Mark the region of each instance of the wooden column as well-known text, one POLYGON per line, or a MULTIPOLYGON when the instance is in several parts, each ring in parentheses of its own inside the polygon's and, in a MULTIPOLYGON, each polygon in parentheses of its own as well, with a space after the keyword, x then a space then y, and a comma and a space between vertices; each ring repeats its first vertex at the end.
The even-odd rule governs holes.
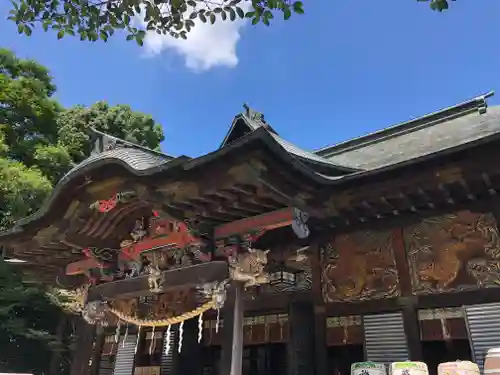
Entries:
POLYGON ((315 306, 314 326, 314 341, 315 363, 315 375, 324 375, 328 374, 328 350, 326 342, 326 319, 327 321, 326 309, 324 305, 315 306))
POLYGON ((99 375, 99 370, 101 358, 105 340, 105 335, 104 330, 99 326, 96 333, 96 337, 94 347, 89 375, 99 375))
MULTIPOLYGON (((293 375, 310 375, 314 373, 315 353, 314 345, 315 341, 314 337, 315 325, 314 307, 312 303, 298 302, 290 304, 289 311, 289 326, 290 332, 288 346, 288 374, 293 375)), ((318 373, 317 375, 323 375, 318 373)))
POLYGON ((410 360, 419 361, 423 358, 421 338, 420 337, 420 329, 418 317, 418 307, 416 297, 413 297, 408 260, 406 254, 406 249, 402 229, 394 229, 392 232, 392 243, 394 251, 395 262, 398 270, 400 288, 402 297, 399 298, 399 303, 402 308, 403 323, 405 332, 410 360))
POLYGON ((243 339, 243 284, 234 282, 229 288, 227 294, 227 299, 224 307, 223 316, 224 320, 222 330, 221 375, 242 375, 243 339))
POLYGON ((77 340, 75 349, 72 357, 72 361, 70 371, 70 375, 88 375, 90 358, 91 358, 93 349, 93 343, 95 332, 95 326, 88 324, 80 317, 75 318, 76 324, 76 334, 77 340))
POLYGON ((420 335, 420 329, 418 317, 418 309, 415 298, 401 298, 403 319, 404 329, 407 341, 408 349, 410 360, 415 361, 423 361, 423 356, 422 347, 420 335))
POLYGON ((201 357, 202 353, 202 348, 201 343, 198 343, 198 319, 194 318, 184 322, 182 340, 182 349, 178 356, 178 374, 180 375, 184 374, 197 375, 201 375, 202 365, 201 357))
POLYGON ((56 336, 59 343, 61 347, 57 350, 52 353, 52 356, 49 369, 49 375, 59 375, 61 372, 61 363, 62 355, 67 349, 65 348, 63 349, 65 333, 67 329, 68 317, 65 313, 61 313, 61 317, 60 317, 58 325, 56 329, 56 336))

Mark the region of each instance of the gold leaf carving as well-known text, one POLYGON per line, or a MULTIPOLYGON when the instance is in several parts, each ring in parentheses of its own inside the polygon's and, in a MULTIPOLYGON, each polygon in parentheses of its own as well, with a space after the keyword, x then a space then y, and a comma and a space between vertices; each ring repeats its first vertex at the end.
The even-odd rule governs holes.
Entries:
POLYGON ((322 289, 324 300, 328 302, 350 301, 389 297, 399 295, 398 276, 392 248, 392 237, 390 232, 377 232, 368 231, 342 235, 322 248, 322 289))
POLYGON ((412 281, 413 293, 418 294, 425 294, 474 289, 480 287, 500 286, 500 239, 497 224, 492 214, 476 213, 468 211, 461 211, 456 213, 422 220, 417 224, 404 229, 405 243, 412 281))

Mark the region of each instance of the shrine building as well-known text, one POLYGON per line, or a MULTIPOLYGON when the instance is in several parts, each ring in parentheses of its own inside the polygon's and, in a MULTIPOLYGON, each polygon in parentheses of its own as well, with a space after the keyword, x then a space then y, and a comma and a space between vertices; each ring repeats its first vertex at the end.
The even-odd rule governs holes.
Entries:
POLYGON ((29 279, 47 283, 75 292, 78 298, 77 351, 70 375, 349 375, 352 362, 420 360, 427 363, 431 372, 440 362, 459 359, 483 362, 485 349, 500 341, 500 107, 486 105, 489 93, 439 111, 367 135, 310 152, 279 137, 279 124, 267 124, 263 115, 245 106, 244 112, 236 116, 219 148, 201 157, 171 156, 92 130, 95 147, 91 156, 66 174, 40 209, 0 235, 5 257, 25 261, 17 264, 29 279))

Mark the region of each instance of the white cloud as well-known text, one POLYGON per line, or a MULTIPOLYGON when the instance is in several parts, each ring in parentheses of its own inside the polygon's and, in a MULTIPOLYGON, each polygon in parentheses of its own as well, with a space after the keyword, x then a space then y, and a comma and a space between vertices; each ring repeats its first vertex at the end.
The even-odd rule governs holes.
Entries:
POLYGON ((234 68, 238 63, 238 58, 236 50, 237 44, 241 37, 241 30, 245 24, 245 20, 223 21, 218 16, 216 21, 213 25, 208 22, 205 24, 195 19, 196 24, 187 35, 187 40, 173 38, 169 35, 160 35, 153 31, 148 32, 144 42, 144 45, 149 56, 155 56, 167 51, 173 51, 184 59, 186 67, 197 72, 207 71, 215 67, 221 67, 234 68))

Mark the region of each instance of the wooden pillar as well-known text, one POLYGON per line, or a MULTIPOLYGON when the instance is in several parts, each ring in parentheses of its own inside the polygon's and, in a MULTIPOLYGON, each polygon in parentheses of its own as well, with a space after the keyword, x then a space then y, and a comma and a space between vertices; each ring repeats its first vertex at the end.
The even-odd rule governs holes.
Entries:
POLYGON ((93 347, 93 343, 95 332, 95 326, 88 324, 80 317, 75 318, 76 324, 76 334, 77 340, 75 349, 72 357, 72 361, 70 371, 70 375, 88 375, 89 367, 89 363, 92 355, 93 347))
POLYGON ((402 315, 404 328, 410 360, 419 361, 423 359, 422 346, 420 335, 420 329, 418 317, 418 305, 416 297, 413 296, 408 259, 406 256, 406 248, 403 233, 403 229, 394 229, 392 232, 392 243, 394 250, 395 261, 398 271, 400 288, 402 297, 399 298, 399 303, 402 308, 402 315))
POLYGON ((326 313, 326 309, 324 305, 320 305, 315 307, 314 324, 314 341, 315 363, 315 375, 324 375, 328 374, 328 350, 326 342, 326 322, 327 318, 326 313))
POLYGON ((310 375, 314 373, 315 353, 314 345, 315 341, 314 337, 315 325, 314 307, 312 303, 292 303, 289 308, 289 326, 290 332, 288 346, 288 374, 293 375, 310 375))
POLYGON ((103 327, 99 327, 96 332, 96 336, 92 358, 90 370, 90 375, 99 375, 99 370, 101 358, 105 340, 105 335, 103 327))
POLYGON ((60 375, 61 371, 62 354, 67 350, 64 346, 64 340, 67 327, 68 320, 68 316, 62 312, 56 330, 56 334, 57 340, 60 346, 57 350, 52 353, 52 355, 49 370, 49 375, 60 375))
POLYGON ((201 375, 202 365, 201 357, 202 355, 202 348, 201 343, 198 343, 198 318, 194 318, 184 322, 182 340, 182 349, 178 356, 178 363, 179 375, 185 374, 196 375, 201 375))
POLYGON ((223 316, 224 320, 222 330, 221 375, 242 375, 243 339, 243 284, 234 282, 229 288, 227 294, 227 299, 224 307, 223 316))
POLYGON ((409 359, 413 361, 422 361, 423 359, 422 347, 420 335, 420 329, 418 317, 418 308, 416 302, 414 298, 401 298, 402 305, 403 324, 407 342, 409 355, 409 359))

